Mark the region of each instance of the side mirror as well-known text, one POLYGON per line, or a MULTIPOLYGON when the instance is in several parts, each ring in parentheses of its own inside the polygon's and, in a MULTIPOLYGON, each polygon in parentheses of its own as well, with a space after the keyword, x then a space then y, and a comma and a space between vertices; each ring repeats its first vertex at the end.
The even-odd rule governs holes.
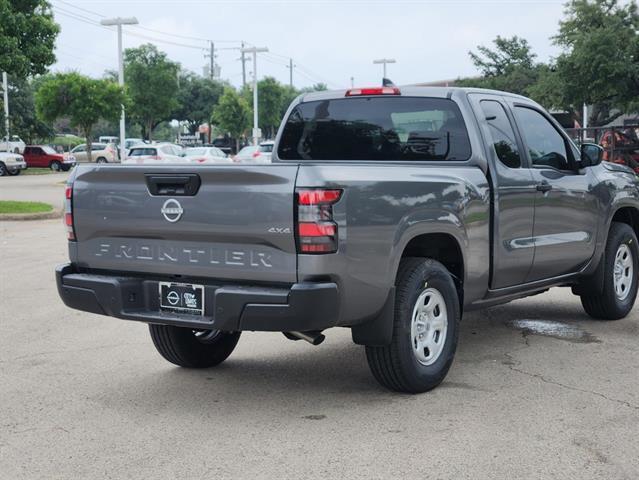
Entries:
POLYGON ((589 143, 585 143, 581 145, 581 156, 579 164, 581 168, 589 167, 598 165, 602 162, 603 158, 604 149, 600 146, 596 144, 589 143))

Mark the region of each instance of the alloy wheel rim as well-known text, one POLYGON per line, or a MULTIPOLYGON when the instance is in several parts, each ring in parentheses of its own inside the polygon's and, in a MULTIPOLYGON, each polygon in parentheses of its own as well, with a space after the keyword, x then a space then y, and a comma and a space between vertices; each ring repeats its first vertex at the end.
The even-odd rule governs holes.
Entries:
POLYGON ((634 278, 634 267, 632 251, 626 243, 619 246, 616 254, 614 264, 614 285, 615 293, 618 299, 623 301, 630 295, 634 278))
POLYGON ((443 296, 437 289, 431 288, 426 288, 419 296, 416 302, 413 310, 411 326, 411 342, 414 355, 418 362, 426 366, 431 365, 437 361, 443 350, 446 340, 448 325, 448 316, 445 301, 443 296))

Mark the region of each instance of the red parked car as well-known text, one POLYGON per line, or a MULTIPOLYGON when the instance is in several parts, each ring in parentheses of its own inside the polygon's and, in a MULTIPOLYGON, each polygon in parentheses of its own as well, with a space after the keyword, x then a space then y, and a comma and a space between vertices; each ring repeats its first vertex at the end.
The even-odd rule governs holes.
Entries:
POLYGON ((57 153, 54 149, 46 145, 42 145, 38 146, 26 146, 23 155, 28 167, 31 168, 49 168, 55 171, 68 171, 76 162, 74 157, 70 155, 66 157, 62 154, 57 153))

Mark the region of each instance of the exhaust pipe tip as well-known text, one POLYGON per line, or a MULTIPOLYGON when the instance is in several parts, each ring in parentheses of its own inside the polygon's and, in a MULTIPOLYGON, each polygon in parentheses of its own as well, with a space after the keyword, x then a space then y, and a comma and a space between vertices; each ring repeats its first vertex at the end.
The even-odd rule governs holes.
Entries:
POLYGON ((292 340, 304 340, 311 344, 315 346, 320 345, 324 341, 326 337, 319 331, 315 331, 301 332, 293 331, 291 332, 283 332, 286 337, 292 340))

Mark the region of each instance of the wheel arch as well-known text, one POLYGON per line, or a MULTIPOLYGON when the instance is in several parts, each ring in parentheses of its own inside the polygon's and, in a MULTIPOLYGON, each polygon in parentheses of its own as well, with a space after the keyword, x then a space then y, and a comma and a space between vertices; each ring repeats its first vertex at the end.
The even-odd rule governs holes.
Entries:
POLYGON ((629 225, 634 231, 636 236, 639 237, 639 209, 631 206, 622 206, 616 210, 611 219, 611 223, 608 227, 608 232, 613 222, 624 223, 629 225))
POLYGON ((414 236, 406 243, 398 260, 395 275, 396 277, 401 258, 412 257, 430 258, 443 264, 452 275, 459 294, 460 308, 464 306, 463 290, 465 275, 465 260, 461 243, 453 234, 445 232, 426 232, 414 236))

